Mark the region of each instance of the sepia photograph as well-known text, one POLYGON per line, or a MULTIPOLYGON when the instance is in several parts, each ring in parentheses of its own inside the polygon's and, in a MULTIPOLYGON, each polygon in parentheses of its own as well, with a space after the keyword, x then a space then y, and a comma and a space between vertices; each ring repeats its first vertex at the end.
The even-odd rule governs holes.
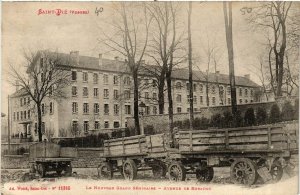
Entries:
POLYGON ((193 195, 198 194, 249 194, 290 195, 299 194, 299 108, 300 2, 294 1, 147 1, 65 1, 3 1, 1 8, 1 195, 104 194, 134 194, 138 195, 151 194, 193 195))

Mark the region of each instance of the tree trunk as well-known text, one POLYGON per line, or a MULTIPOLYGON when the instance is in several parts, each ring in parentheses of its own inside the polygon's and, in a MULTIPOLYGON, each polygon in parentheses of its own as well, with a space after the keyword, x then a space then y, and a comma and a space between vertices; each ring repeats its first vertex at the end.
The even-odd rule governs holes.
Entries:
POLYGON ((169 70, 166 74, 167 86, 168 95, 169 107, 168 111, 169 113, 169 127, 171 135, 173 135, 173 107, 172 92, 172 88, 171 73, 169 70))
POLYGON ((162 70, 159 80, 158 87, 158 100, 159 110, 159 114, 164 114, 164 94, 165 78, 165 72, 166 71, 162 70))
POLYGON ((37 107, 38 121, 38 134, 39 142, 40 142, 44 141, 42 139, 42 116, 41 107, 41 103, 37 103, 37 107))
POLYGON ((227 11, 227 2, 223 2, 223 9, 224 13, 225 25, 226 38, 228 54, 229 64, 229 74, 231 90, 231 97, 232 111, 234 123, 234 126, 238 125, 237 124, 237 110, 236 91, 235 82, 234 63, 234 57, 233 44, 232 25, 232 2, 228 2, 228 14, 227 11))
POLYGON ((135 127, 137 135, 140 135, 140 131, 139 116, 139 107, 138 94, 139 96, 138 91, 138 72, 137 70, 133 70, 133 74, 134 88, 134 113, 135 127))
POLYGON ((208 75, 207 73, 206 86, 206 103, 208 108, 210 104, 209 101, 209 84, 208 79, 208 75))
POLYGON ((191 20, 192 6, 192 2, 189 2, 188 20, 188 53, 189 71, 189 83, 190 87, 189 91, 190 99, 190 128, 192 131, 194 122, 193 98, 193 81, 192 64, 192 49, 191 32, 191 20))

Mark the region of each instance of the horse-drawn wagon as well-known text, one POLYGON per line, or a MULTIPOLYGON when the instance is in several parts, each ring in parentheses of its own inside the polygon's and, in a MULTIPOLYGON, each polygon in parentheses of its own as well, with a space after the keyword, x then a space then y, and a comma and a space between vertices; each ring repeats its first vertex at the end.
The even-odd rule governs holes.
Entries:
POLYGON ((136 178, 137 172, 146 168, 151 168, 155 177, 164 177, 167 173, 170 180, 177 181, 181 181, 185 180, 187 174, 195 174, 198 181, 208 182, 212 180, 214 175, 214 167, 221 167, 230 166, 230 174, 232 182, 251 185, 256 182, 259 176, 265 181, 272 180, 277 181, 281 179, 283 172, 283 168, 288 165, 292 154, 298 152, 298 123, 293 123, 293 125, 288 124, 270 125, 224 129, 199 130, 195 131, 180 131, 176 133, 172 139, 173 143, 171 148, 169 141, 168 136, 163 134, 155 135, 141 135, 124 138, 114 139, 105 141, 103 161, 98 168, 98 172, 99 176, 111 179, 114 173, 118 171, 127 179, 132 180, 136 178))
POLYGON ((29 151, 30 167, 30 171, 33 173, 37 172, 43 178, 46 174, 46 172, 55 171, 59 176, 63 171, 66 176, 71 175, 72 171, 72 167, 71 163, 72 159, 77 157, 77 149, 75 148, 66 147, 62 147, 59 145, 54 143, 46 142, 40 142, 42 143, 37 143, 30 146, 29 151))

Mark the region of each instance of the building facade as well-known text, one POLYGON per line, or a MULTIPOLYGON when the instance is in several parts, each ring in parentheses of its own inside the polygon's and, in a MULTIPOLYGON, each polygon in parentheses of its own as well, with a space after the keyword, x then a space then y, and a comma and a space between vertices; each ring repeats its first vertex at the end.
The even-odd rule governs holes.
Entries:
MULTIPOLYGON (((47 96, 42 105, 42 130, 46 137, 52 137, 81 136, 91 131, 95 131, 104 132, 111 129, 127 127, 127 117, 133 117, 133 81, 125 61, 122 61, 117 58, 113 60, 103 58, 100 53, 98 58, 93 57, 81 56, 76 51, 69 54, 61 54, 61 58, 71 59, 72 63, 67 65, 62 64, 71 72, 71 84, 65 88, 66 98, 61 99, 57 99, 47 96)), ((195 112, 201 107, 212 106, 227 105, 231 104, 229 79, 228 75, 217 73, 205 73, 198 71, 193 72, 194 82, 194 95, 193 99, 195 112)), ((11 96, 11 109, 12 133, 20 135, 22 133, 36 138, 37 134, 37 122, 34 104, 30 101, 30 97, 21 89, 11 96)), ((157 82, 155 78, 145 70, 141 69, 139 76, 139 100, 146 104, 145 115, 154 115, 158 114, 158 93, 157 82)), ((173 70, 172 83, 174 113, 189 112, 189 95, 188 69, 173 70)), ((248 74, 244 77, 236 77, 237 97, 237 104, 243 104, 254 102, 254 92, 260 87, 250 79, 248 74)), ((164 113, 168 113, 168 103, 167 94, 165 93, 165 104, 164 113)), ((37 60, 37 67, 39 63, 37 60)))

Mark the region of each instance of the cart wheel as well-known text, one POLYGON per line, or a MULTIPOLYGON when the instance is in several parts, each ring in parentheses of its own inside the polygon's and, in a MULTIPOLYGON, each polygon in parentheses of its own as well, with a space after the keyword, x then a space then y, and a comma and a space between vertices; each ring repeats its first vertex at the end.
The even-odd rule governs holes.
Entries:
POLYGON ((256 164, 251 160, 246 158, 242 158, 236 160, 232 163, 230 172, 231 176, 231 180, 235 183, 249 185, 251 185, 255 183, 257 179, 258 173, 257 175, 257 171, 256 164))
POLYGON ((132 180, 136 179, 137 175, 137 168, 136 164, 133 160, 129 159, 127 160, 123 163, 123 174, 125 179, 128 180, 132 180))
POLYGON ((112 179, 113 177, 113 172, 111 164, 108 162, 105 162, 101 163, 98 167, 98 175, 99 179, 101 177, 107 179, 112 179))
POLYGON ((70 164, 66 166, 65 171, 65 176, 71 176, 72 174, 72 168, 71 164, 70 164))
POLYGON ((39 174, 41 177, 45 177, 46 172, 46 168, 45 165, 40 163, 40 164, 37 165, 37 170, 39 174))
POLYGON ((172 162, 168 169, 169 176, 169 180, 172 181, 184 181, 186 178, 186 171, 182 164, 179 162, 172 162))
POLYGON ((274 182, 277 182, 282 178, 283 174, 283 169, 281 163, 278 161, 274 161, 271 167, 270 173, 274 182))
POLYGON ((166 164, 160 163, 156 165, 151 165, 152 169, 152 171, 154 178, 158 179, 159 178, 165 177, 166 175, 167 169, 165 165, 166 164))
POLYGON ((213 167, 206 167, 205 169, 201 170, 196 170, 196 178, 199 180, 197 181, 204 182, 209 182, 213 179, 214 175, 214 172, 213 167))

